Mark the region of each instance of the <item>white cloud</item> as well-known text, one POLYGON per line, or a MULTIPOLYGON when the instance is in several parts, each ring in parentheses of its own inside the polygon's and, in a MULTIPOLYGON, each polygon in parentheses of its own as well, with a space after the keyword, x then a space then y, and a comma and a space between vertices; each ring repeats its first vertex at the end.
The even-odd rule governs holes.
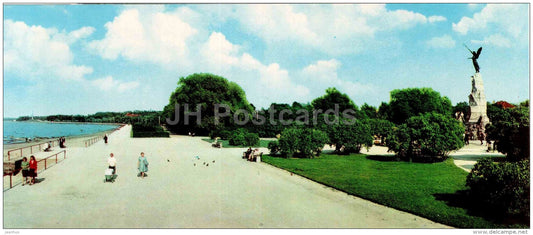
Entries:
POLYGON ((113 60, 120 56, 132 61, 141 62, 152 62, 169 65, 183 64, 188 62, 186 58, 189 52, 187 44, 187 40, 196 34, 197 30, 187 23, 183 21, 177 12, 172 12, 164 13, 150 8, 150 11, 144 12, 136 8, 125 10, 111 22, 106 23, 107 32, 105 38, 90 43, 89 48, 93 49, 104 58, 113 60))
POLYGON ((323 60, 318 61, 305 67, 301 72, 301 76, 303 80, 308 82, 314 84, 314 91, 318 94, 324 92, 324 89, 328 87, 336 87, 336 88, 352 97, 352 98, 357 97, 374 92, 376 89, 373 85, 369 84, 363 84, 358 82, 345 80, 338 77, 337 70, 341 68, 341 63, 334 59, 332 59, 327 61, 323 60))
POLYGON ((337 70, 340 66, 340 62, 334 59, 330 59, 332 60, 326 61, 322 60, 308 66, 302 70, 303 73, 308 79, 323 82, 327 82, 331 80, 331 78, 337 78, 337 70))
POLYGON ((241 24, 251 32, 262 37, 269 42, 276 42, 288 40, 301 40, 309 44, 313 44, 317 43, 317 36, 310 28, 307 15, 302 13, 295 12, 292 6, 290 5, 256 4, 258 5, 245 5, 237 8, 237 16, 239 19, 241 24))
MULTIPOLYGON (((420 24, 424 24, 430 21, 427 17, 419 13, 403 10, 387 10, 384 4, 343 4, 321 5, 272 5, 242 5, 236 7, 234 16, 243 26, 247 30, 260 37, 271 46, 280 43, 293 44, 312 48, 331 55, 341 55, 360 52, 364 50, 369 50, 372 45, 377 45, 378 38, 373 37, 379 32, 389 32, 408 29, 420 24)), ((436 21, 442 20, 442 16, 434 16, 430 19, 436 21)))
POLYGON ((428 19, 429 22, 432 23, 436 22, 447 21, 447 18, 443 16, 439 16, 435 15, 434 16, 430 16, 428 19))
POLYGON ((511 40, 506 37, 501 35, 502 34, 495 34, 484 38, 483 40, 471 40, 472 43, 487 45, 492 45, 498 47, 503 47, 507 48, 511 47, 511 40))
POLYGON ((136 88, 140 85, 140 83, 136 81, 131 81, 133 82, 120 82, 117 88, 118 92, 122 92, 135 89, 136 88))
POLYGON ((20 77, 30 79, 50 79, 57 78, 65 80, 74 80, 79 81, 83 80, 85 75, 91 74, 93 70, 91 67, 73 64, 73 55, 69 45, 82 38, 89 36, 95 29, 86 27, 67 33, 58 33, 57 29, 38 26, 30 26, 23 22, 8 20, 4 21, 4 60, 5 70, 19 75, 20 77))
POLYGON ((239 50, 239 46, 230 43, 222 33, 213 32, 201 50, 201 54, 206 64, 212 68, 222 69, 234 65, 238 65, 239 61, 239 57, 236 57, 239 50))
POLYGON ((425 43, 429 46, 435 48, 451 48, 455 47, 456 42, 452 38, 450 35, 444 35, 440 37, 434 37, 425 43))
POLYGON ((103 91, 113 91, 115 90, 121 93, 122 92, 129 90, 135 89, 139 86, 139 82, 135 81, 130 82, 126 82, 114 80, 112 76, 108 76, 103 78, 97 79, 91 81, 91 84, 96 87, 103 91))
POLYGON ((523 19, 528 19, 528 8, 527 4, 488 4, 479 12, 474 14, 473 17, 464 17, 457 23, 452 23, 452 29, 460 34, 465 35, 470 32, 478 32, 497 31, 513 37, 517 39, 527 40, 528 30, 528 21, 523 19))

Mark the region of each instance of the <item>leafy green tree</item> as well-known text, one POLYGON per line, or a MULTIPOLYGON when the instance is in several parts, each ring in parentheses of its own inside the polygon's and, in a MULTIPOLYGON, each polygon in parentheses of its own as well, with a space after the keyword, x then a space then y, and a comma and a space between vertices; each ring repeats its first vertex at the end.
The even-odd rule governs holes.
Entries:
MULTIPOLYGON (((176 104, 181 105, 188 104, 188 114, 193 114, 199 111, 201 112, 201 119, 199 124, 195 116, 189 116, 189 123, 185 123, 185 113, 183 105, 178 113, 179 121, 174 124, 166 124, 171 131, 178 133, 196 132, 198 134, 207 134, 214 129, 224 129, 225 127, 234 125, 233 116, 239 109, 246 110, 249 116, 253 112, 253 108, 246 99, 245 93, 239 85, 224 78, 213 74, 202 73, 200 74, 194 74, 180 78, 177 89, 171 94, 168 105, 163 109, 163 117, 172 121, 176 120, 175 110, 176 104), (230 116, 215 120, 215 109, 217 104, 229 105, 230 116)), ((223 113, 227 110, 220 108, 216 111, 223 113)))
POLYGON ((524 160, 517 162, 511 162, 495 163, 490 159, 481 159, 474 167, 467 177, 466 184, 469 188, 469 195, 472 200, 478 207, 485 208, 490 208, 489 212, 502 217, 516 217, 524 219, 529 223, 530 209, 530 165, 529 160, 524 160))
POLYGON ((362 115, 368 118, 374 119, 378 117, 378 111, 375 107, 371 106, 366 103, 364 103, 361 107, 361 111, 362 115))
POLYGON ((330 144, 334 144, 336 148, 335 152, 340 153, 346 154, 353 153, 359 153, 363 146, 368 148, 372 146, 373 139, 372 137, 370 125, 365 122, 357 120, 353 120, 353 124, 346 124, 326 125, 326 132, 328 135, 330 144), (344 149, 341 148, 344 146, 344 149))
POLYGON ((380 138, 382 145, 386 142, 388 137, 392 132, 395 126, 394 123, 391 122, 387 120, 381 119, 369 119, 364 121, 369 124, 371 134, 372 136, 376 136, 380 138))
POLYGON ((389 141, 386 143, 389 149, 397 153, 399 157, 411 160, 415 157, 425 157, 432 160, 441 159, 445 159, 450 151, 460 149, 464 145, 462 136, 464 132, 464 127, 460 122, 447 115, 432 112, 409 118, 406 122, 394 130, 390 136, 389 141))
POLYGON ((388 120, 392 120, 392 110, 390 104, 386 103, 387 102, 382 102, 378 109, 378 111, 377 118, 382 119, 388 120))
MULTIPOLYGON (((346 110, 354 110, 356 118, 361 118, 363 117, 358 108, 352 100, 346 94, 342 93, 335 88, 334 87, 326 89, 326 94, 313 100, 311 104, 315 110, 320 110, 324 111, 329 110, 335 110, 335 105, 338 105, 339 116, 346 110)), ((349 115, 355 115, 353 113, 349 115)))
POLYGON ((426 113, 433 112, 439 113, 444 115, 451 116, 452 110, 451 101, 446 97, 441 97, 440 93, 430 88, 408 88, 406 89, 398 89, 391 91, 391 99, 390 103, 392 114, 391 121, 397 124, 403 123, 411 117, 426 113))
POLYGON ((328 141, 328 135, 322 131, 314 129, 308 128, 286 128, 281 134, 279 141, 279 148, 282 155, 286 157, 298 157, 311 158, 315 156, 319 156, 324 146, 328 141))
POLYGON ((499 151, 507 155, 507 160, 512 161, 519 161, 523 159, 529 159, 530 151, 530 131, 529 107, 519 106, 518 107, 505 109, 500 109, 495 115, 493 114, 494 119, 492 120, 490 125, 487 125, 486 132, 487 130, 487 136, 489 140, 495 141, 495 148, 499 151))

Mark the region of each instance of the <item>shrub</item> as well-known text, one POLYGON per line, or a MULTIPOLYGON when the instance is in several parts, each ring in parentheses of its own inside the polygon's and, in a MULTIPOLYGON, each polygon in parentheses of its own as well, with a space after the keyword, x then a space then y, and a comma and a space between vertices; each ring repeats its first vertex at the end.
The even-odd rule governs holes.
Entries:
POLYGON ((230 132, 228 140, 229 140, 229 144, 235 146, 254 146, 258 145, 260 141, 259 136, 257 133, 249 133, 246 129, 242 128, 238 128, 240 129, 235 130, 232 132, 230 132))
POLYGON ((244 136, 244 144, 247 146, 255 146, 259 144, 260 138, 259 140, 259 135, 255 133, 246 133, 244 136))
POLYGON ((322 131, 314 129, 305 128, 305 129, 294 128, 290 128, 283 131, 279 140, 279 146, 281 154, 286 157, 291 157, 295 156, 307 158, 311 158, 314 156, 319 156, 325 143, 329 142, 328 141, 328 136, 322 131))
POLYGON ((244 133, 237 131, 233 133, 232 134, 229 139, 229 143, 230 145, 239 146, 243 146, 245 144, 245 140, 244 133))
POLYGON ((473 202, 477 203, 483 208, 491 208, 495 214, 524 218, 529 222, 530 189, 529 164, 529 160, 525 160, 517 162, 511 162, 495 163, 489 159, 481 159, 474 167, 467 177, 466 186, 469 186, 469 194, 473 202))
POLYGON ((279 141, 270 141, 268 145, 268 148, 270 152, 270 154, 277 154, 280 150, 280 146, 279 141))
POLYGON ((365 123, 361 122, 357 120, 353 120, 353 123, 349 124, 344 124, 328 125, 325 127, 327 131, 329 139, 329 143, 336 145, 336 152, 339 153, 342 151, 340 147, 345 146, 343 153, 347 154, 353 152, 358 154, 363 146, 369 147, 372 146, 372 142, 373 140, 369 125, 365 123))
POLYGON ((464 128, 460 122, 446 115, 435 113, 427 113, 422 115, 409 118, 405 123, 401 125, 392 132, 389 139, 386 143, 389 149, 397 153, 399 157, 410 160, 414 159, 417 160, 428 161, 445 160, 449 152, 461 148, 464 144, 462 137, 464 132, 464 128))
POLYGON ((169 137, 169 133, 165 131, 164 130, 161 126, 148 123, 136 123, 132 125, 131 137, 169 137))
POLYGON ((487 126, 488 139, 495 141, 495 148, 499 151, 507 155, 507 159, 510 161, 518 161, 530 158, 530 139, 529 132, 530 134, 529 107, 520 107, 505 109, 500 110, 501 115, 490 120, 494 123, 487 126))

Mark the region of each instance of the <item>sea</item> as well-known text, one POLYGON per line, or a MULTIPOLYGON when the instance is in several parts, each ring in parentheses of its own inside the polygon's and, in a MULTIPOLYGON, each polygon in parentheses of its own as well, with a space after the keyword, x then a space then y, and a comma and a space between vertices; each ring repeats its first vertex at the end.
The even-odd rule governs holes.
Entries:
POLYGON ((9 144, 25 142, 27 138, 33 139, 36 138, 54 138, 63 136, 67 137, 72 136, 94 134, 94 133, 111 130, 117 128, 119 125, 107 124, 77 123, 62 123, 48 122, 26 121, 3 120, 3 144, 9 144))

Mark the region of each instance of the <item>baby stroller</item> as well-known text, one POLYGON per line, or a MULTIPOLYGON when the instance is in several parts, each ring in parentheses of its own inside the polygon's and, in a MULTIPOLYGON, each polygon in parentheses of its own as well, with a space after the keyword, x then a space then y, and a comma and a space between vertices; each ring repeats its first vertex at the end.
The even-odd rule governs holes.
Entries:
POLYGON ((105 172, 105 176, 104 183, 107 182, 112 182, 112 184, 115 180, 116 176, 114 173, 114 170, 112 169, 106 169, 105 172))

